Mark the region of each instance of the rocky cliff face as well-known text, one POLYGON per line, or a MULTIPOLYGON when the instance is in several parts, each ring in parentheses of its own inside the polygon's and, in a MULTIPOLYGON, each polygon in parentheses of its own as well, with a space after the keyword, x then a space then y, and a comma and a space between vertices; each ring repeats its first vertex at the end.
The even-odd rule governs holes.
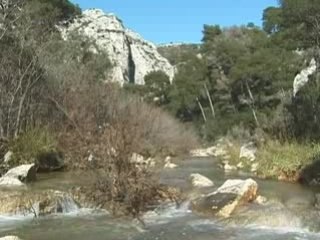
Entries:
POLYGON ((160 70, 164 72, 172 79, 174 75, 174 69, 168 61, 159 54, 155 45, 145 40, 138 34, 128 29, 123 25, 122 21, 112 14, 107 14, 98 9, 91 9, 83 12, 82 16, 74 20, 74 22, 69 24, 69 26, 61 29, 62 35, 67 40, 69 33, 76 31, 80 34, 95 40, 96 43, 99 49, 107 52, 111 61, 114 66, 113 71, 110 75, 111 80, 121 83, 129 82, 142 85, 144 82, 144 76, 150 72, 160 70))

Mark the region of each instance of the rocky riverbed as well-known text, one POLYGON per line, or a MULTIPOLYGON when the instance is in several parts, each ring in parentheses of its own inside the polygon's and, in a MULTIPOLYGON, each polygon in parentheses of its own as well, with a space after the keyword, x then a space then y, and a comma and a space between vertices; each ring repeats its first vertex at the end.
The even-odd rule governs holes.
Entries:
POLYGON ((114 218, 105 211, 87 207, 85 203, 77 202, 76 196, 70 194, 67 190, 87 182, 86 176, 81 173, 61 173, 39 174, 37 181, 22 188, 14 189, 3 188, 1 192, 0 227, 0 236, 17 236, 24 240, 41 239, 45 240, 58 239, 116 239, 194 239, 198 240, 219 239, 319 239, 320 224, 319 219, 320 212, 317 206, 317 190, 295 184, 263 180, 251 179, 252 176, 244 175, 238 172, 226 173, 218 165, 218 161, 213 158, 191 158, 180 162, 177 167, 172 169, 168 168, 162 171, 161 178, 163 183, 178 187, 183 190, 185 201, 177 205, 173 203, 168 203, 158 207, 152 211, 145 213, 143 217, 144 225, 137 221, 124 218, 114 218), (193 185, 197 176, 197 185, 193 185), (204 185, 199 184, 202 180, 204 185))

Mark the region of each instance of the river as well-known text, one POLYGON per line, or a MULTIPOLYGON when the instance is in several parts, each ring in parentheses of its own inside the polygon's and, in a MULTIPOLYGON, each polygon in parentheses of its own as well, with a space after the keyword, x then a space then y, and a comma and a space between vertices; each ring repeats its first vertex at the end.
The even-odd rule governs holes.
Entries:
MULTIPOLYGON (((269 199, 265 205, 250 204, 240 209, 228 219, 220 219, 198 216, 190 211, 188 201, 177 207, 173 204, 159 207, 156 211, 148 213, 144 216, 145 226, 134 220, 115 218, 104 212, 78 208, 71 202, 66 202, 64 213, 53 216, 44 217, 35 219, 31 216, 0 216, 0 236, 15 235, 24 240, 84 240, 88 239, 99 240, 207 240, 267 240, 274 239, 285 240, 320 239, 320 211, 315 208, 315 194, 320 190, 300 185, 267 180, 256 180, 259 185, 259 194, 269 199)), ((191 196, 196 193, 187 180, 191 173, 200 173, 214 181, 215 187, 202 191, 209 192, 219 187, 226 179, 240 178, 244 179, 251 177, 243 173, 236 173, 226 174, 218 165, 217 160, 210 158, 191 158, 180 162, 178 168, 163 171, 161 175, 162 182, 178 186, 191 196)), ((63 190, 84 180, 76 174, 64 173, 57 173, 40 176, 38 181, 29 188, 33 190, 46 188, 63 190)))

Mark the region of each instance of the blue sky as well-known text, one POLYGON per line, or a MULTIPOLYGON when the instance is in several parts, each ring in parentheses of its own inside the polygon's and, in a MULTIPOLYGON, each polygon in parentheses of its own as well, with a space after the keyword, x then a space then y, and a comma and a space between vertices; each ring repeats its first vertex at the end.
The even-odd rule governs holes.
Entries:
POLYGON ((199 42, 202 37, 202 32, 203 24, 218 24, 222 26, 229 26, 245 24, 249 22, 253 22, 257 25, 261 25, 261 21, 263 9, 269 6, 273 6, 277 5, 277 0, 70 0, 78 4, 82 9, 95 8, 100 8, 107 12, 113 12, 123 20, 126 26, 142 35, 145 39, 150 40, 156 43, 183 42, 199 42))

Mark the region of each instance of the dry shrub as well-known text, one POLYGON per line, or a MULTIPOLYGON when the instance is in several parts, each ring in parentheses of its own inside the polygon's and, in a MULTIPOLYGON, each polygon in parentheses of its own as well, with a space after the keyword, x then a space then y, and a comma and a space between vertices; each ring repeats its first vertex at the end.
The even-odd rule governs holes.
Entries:
POLYGON ((188 150, 197 142, 192 132, 187 130, 161 110, 144 103, 138 98, 124 94, 121 89, 113 85, 103 84, 97 87, 91 86, 90 91, 76 91, 69 93, 65 106, 69 121, 60 137, 60 145, 68 157, 70 166, 87 168, 91 167, 95 171, 97 176, 93 182, 93 187, 88 191, 96 203, 109 209, 114 213, 124 213, 139 218, 139 214, 163 200, 176 198, 176 192, 170 190, 166 187, 159 184, 157 174, 150 169, 137 167, 131 160, 132 153, 143 153, 147 155, 162 153, 180 153, 188 150), (91 154, 91 161, 87 161, 91 154), (86 95, 81 94, 86 92, 86 95))

